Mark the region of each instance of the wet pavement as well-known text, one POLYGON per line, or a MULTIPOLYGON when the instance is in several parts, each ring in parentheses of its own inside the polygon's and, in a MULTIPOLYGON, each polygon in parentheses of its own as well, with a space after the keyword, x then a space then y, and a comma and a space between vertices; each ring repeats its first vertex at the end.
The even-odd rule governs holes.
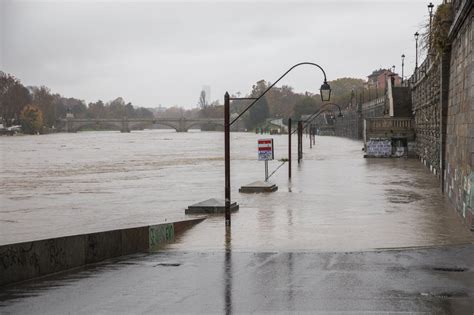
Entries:
POLYGON ((85 270, 0 290, 0 314, 170 314, 174 313, 229 314, 293 313, 370 314, 400 313, 419 314, 474 314, 474 246, 407 250, 356 252, 232 252, 232 245, 228 242, 226 251, 167 251, 151 255, 139 256, 90 267, 85 270))

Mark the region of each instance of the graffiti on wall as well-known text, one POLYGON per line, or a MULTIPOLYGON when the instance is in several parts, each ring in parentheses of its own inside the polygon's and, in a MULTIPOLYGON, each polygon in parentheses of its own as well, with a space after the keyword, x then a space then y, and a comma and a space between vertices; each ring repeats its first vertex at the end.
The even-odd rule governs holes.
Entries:
POLYGON ((34 248, 34 244, 32 241, 27 249, 22 246, 15 246, 7 245, 2 247, 2 251, 0 253, 0 269, 7 270, 11 268, 28 268, 32 267, 39 272, 40 267, 39 264, 39 257, 34 248))
POLYGON ((47 247, 49 254, 49 261, 51 267, 52 265, 53 269, 56 269, 61 270, 67 267, 66 258, 66 254, 63 247, 58 245, 58 241, 57 243, 54 239, 47 241, 47 247))
POLYGON ((149 227, 149 246, 150 250, 158 249, 163 245, 174 241, 174 225, 171 223, 169 224, 154 225, 149 227))
POLYGON ((367 143, 367 154, 368 156, 379 157, 390 157, 392 154, 392 145, 390 140, 382 138, 371 138, 367 143))
POLYGON ((465 219, 471 215, 474 203, 474 172, 472 172, 470 167, 464 169, 458 168, 454 168, 448 163, 446 170, 446 177, 445 188, 448 196, 458 213, 465 219))
POLYGON ((474 184, 473 186, 474 178, 474 172, 470 172, 468 189, 469 193, 469 207, 472 214, 472 211, 474 203, 474 184))

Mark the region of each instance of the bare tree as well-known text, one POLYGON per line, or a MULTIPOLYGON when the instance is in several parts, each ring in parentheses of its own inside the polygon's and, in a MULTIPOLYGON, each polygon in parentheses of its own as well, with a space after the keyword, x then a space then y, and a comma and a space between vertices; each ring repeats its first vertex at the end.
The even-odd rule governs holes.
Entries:
POLYGON ((210 105, 207 103, 206 94, 206 93, 203 89, 200 94, 199 100, 198 102, 198 106, 202 109, 204 109, 210 105))

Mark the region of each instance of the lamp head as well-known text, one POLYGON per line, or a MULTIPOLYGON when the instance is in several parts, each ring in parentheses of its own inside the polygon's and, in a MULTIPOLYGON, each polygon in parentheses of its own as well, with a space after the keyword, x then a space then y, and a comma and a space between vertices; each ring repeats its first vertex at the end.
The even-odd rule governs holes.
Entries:
POLYGON ((417 39, 418 41, 419 34, 417 31, 414 35, 416 41, 417 39))
POLYGON ((321 85, 320 89, 320 93, 322 101, 328 101, 330 100, 331 90, 330 86, 327 82, 326 79, 322 85, 321 85))
POLYGON ((427 7, 428 7, 429 13, 432 14, 434 6, 433 3, 430 2, 427 7))

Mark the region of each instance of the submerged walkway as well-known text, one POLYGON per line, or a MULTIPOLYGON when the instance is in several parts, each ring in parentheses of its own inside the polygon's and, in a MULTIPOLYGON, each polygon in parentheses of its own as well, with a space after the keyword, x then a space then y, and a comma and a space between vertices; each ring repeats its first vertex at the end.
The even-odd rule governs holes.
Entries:
MULTIPOLYGON (((240 204, 240 211, 232 215, 232 246, 234 250, 292 251, 305 250, 334 251, 359 250, 471 243, 474 235, 462 223, 440 191, 438 180, 417 159, 364 159, 361 142, 335 137, 317 137, 314 149, 304 148, 304 161, 294 169, 292 181, 288 181, 286 167, 281 168, 271 181, 280 187, 277 192, 266 194, 249 194, 233 193, 232 200, 240 204)), ((222 216, 214 216, 187 232, 181 240, 170 248, 182 250, 222 250, 224 225, 222 216)), ((234 188, 261 178, 263 166, 257 162, 234 161, 232 171, 234 188), (251 176, 247 170, 252 169, 251 176)))

